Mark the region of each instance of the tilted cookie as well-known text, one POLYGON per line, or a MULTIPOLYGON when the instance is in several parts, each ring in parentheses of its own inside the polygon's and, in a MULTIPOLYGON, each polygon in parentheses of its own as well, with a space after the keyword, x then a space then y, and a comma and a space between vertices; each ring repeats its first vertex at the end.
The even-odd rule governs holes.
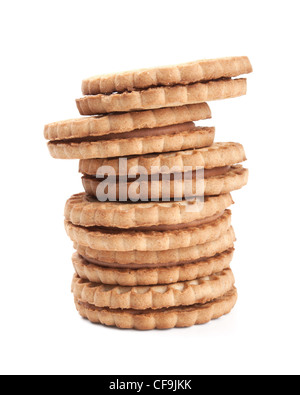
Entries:
POLYGON ((165 173, 166 170, 175 168, 183 172, 187 166, 194 170, 198 167, 203 167, 208 170, 232 165, 246 161, 246 155, 242 144, 231 142, 218 142, 208 147, 183 151, 137 156, 126 158, 126 168, 120 167, 121 162, 118 158, 110 159, 96 159, 80 160, 79 168, 79 172, 85 175, 95 177, 103 166, 108 166, 113 168, 116 175, 123 175, 128 173, 130 169, 144 169, 146 174, 152 174, 155 168, 161 169, 161 173, 165 173))
MULTIPOLYGON (((94 264, 98 267, 101 266, 107 268, 128 268, 135 269, 144 268, 155 269, 161 267, 171 267, 191 264, 201 266, 201 261, 206 258, 215 257, 216 255, 233 248, 236 240, 234 231, 231 226, 215 240, 206 243, 184 248, 178 248, 160 251, 105 251, 97 250, 74 243, 74 247, 81 256, 87 261, 94 264)), ((204 274, 204 276, 209 274, 204 274)))
POLYGON ((128 287, 116 285, 111 285, 92 283, 79 277, 75 273, 72 283, 72 289, 75 299, 99 307, 107 307, 113 309, 133 309, 137 310, 154 309, 158 309, 199 303, 203 304, 220 297, 231 290, 234 285, 235 280, 231 269, 225 269, 224 271, 205 277, 189 281, 165 285, 128 287))
POLYGON ((108 202, 99 202, 83 193, 72 196, 66 203, 65 210, 65 220, 75 225, 87 227, 112 227, 125 229, 141 227, 150 227, 162 225, 168 225, 187 224, 197 220, 202 220, 220 213, 234 203, 230 194, 226 194, 218 196, 210 196, 205 198, 203 203, 197 200, 189 201, 167 202, 130 203, 108 202))
POLYGON ((92 137, 75 139, 51 141, 47 144, 50 153, 53 158, 62 159, 80 159, 103 158, 119 157, 135 155, 143 155, 156 152, 168 152, 184 150, 195 148, 200 148, 209 146, 213 143, 215 135, 215 127, 197 127, 192 123, 184 123, 186 124, 175 125, 171 127, 159 128, 150 130, 150 135, 147 135, 148 131, 143 135, 146 130, 141 130, 135 133, 131 132, 121 135, 112 135, 100 137, 92 137))
POLYGON ((172 125, 176 125, 211 118, 211 111, 207 103, 196 104, 177 107, 116 114, 110 114, 99 116, 87 117, 56 122, 45 125, 44 130, 44 138, 51 141, 85 138, 109 136, 117 138, 116 136, 130 132, 146 129, 151 129, 160 128, 172 125))
POLYGON ((248 57, 244 56, 238 57, 231 57, 215 59, 200 60, 183 64, 144 69, 104 75, 95 76, 82 81, 82 91, 83 95, 94 95, 102 93, 108 93, 129 91, 157 86, 182 85, 190 84, 196 82, 214 80, 224 78, 236 77, 243 74, 247 74, 252 72, 252 67, 248 57))
POLYGON ((104 267, 89 262, 77 253, 73 253, 72 260, 75 271, 80 278, 96 283, 127 286, 148 285, 168 284, 185 281, 193 280, 201 277, 210 276, 215 273, 218 273, 230 267, 234 252, 233 248, 216 255, 209 258, 203 258, 193 263, 179 265, 166 267, 162 266, 156 268, 126 269, 110 267, 104 267))
POLYGON ((102 251, 159 251, 192 246, 209 242, 218 239, 231 225, 231 213, 229 209, 223 213, 206 219, 207 223, 196 226, 194 222, 192 226, 182 228, 176 224, 173 230, 165 230, 170 228, 160 227, 154 230, 147 228, 143 228, 127 230, 117 230, 117 228, 85 227, 73 225, 71 222, 65 221, 65 228, 68 235, 72 241, 86 247, 102 251))
POLYGON ((207 196, 212 196, 229 193, 242 188, 248 183, 248 170, 239 165, 236 166, 229 166, 222 168, 218 168, 210 170, 204 172, 204 180, 202 174, 198 179, 196 173, 176 173, 175 178, 166 177, 153 181, 150 176, 148 180, 144 181, 140 179, 129 182, 109 182, 104 185, 108 187, 108 191, 100 187, 103 181, 93 177, 83 176, 82 180, 85 191, 87 194, 96 198, 100 201, 105 201, 106 199, 111 202, 116 201, 120 201, 120 197, 125 195, 130 201, 130 196, 134 196, 139 201, 147 202, 156 199, 166 199, 164 198, 178 199, 195 197, 200 195, 196 192, 200 189, 203 194, 207 196))
POLYGON ((75 304, 78 311, 81 316, 94 323, 100 323, 109 326, 115 326, 119 328, 126 329, 148 330, 155 329, 170 329, 176 327, 187 327, 200 324, 204 324, 227 314, 233 309, 237 301, 237 292, 235 287, 226 294, 211 302, 204 304, 197 304, 189 306, 172 307, 167 309, 153 310, 137 310, 129 309, 129 310, 101 308, 83 302, 75 298, 75 304))
POLYGON ((169 107, 174 107, 191 104, 201 103, 209 101, 238 97, 246 94, 247 88, 247 83, 246 79, 220 79, 220 80, 205 82, 200 82, 188 85, 177 85, 166 87, 161 87, 149 88, 144 90, 111 94, 100 94, 92 96, 86 96, 76 100, 77 107, 81 115, 94 115, 115 112, 122 112, 153 109, 169 107))

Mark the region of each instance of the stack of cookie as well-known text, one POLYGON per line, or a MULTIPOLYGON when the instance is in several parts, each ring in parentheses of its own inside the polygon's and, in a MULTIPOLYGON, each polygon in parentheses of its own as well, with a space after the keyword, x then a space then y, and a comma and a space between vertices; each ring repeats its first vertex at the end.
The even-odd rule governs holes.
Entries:
POLYGON ((235 235, 232 227, 230 206, 233 202, 230 192, 241 188, 247 183, 248 172, 240 163, 246 160, 244 149, 239 143, 214 143, 215 131, 213 127, 196 126, 195 122, 211 118, 211 111, 206 101, 237 97, 246 94, 246 78, 233 78, 253 71, 247 56, 200 61, 174 66, 99 76, 87 79, 82 83, 83 98, 77 100, 78 112, 86 117, 45 125, 45 134, 51 155, 55 158, 79 159, 85 193, 75 195, 68 200, 65 209, 65 228, 76 249, 73 259, 75 273, 72 284, 76 307, 80 315, 96 323, 123 328, 145 329, 183 327, 206 323, 230 312, 237 300, 234 276, 230 268, 234 250, 235 235))

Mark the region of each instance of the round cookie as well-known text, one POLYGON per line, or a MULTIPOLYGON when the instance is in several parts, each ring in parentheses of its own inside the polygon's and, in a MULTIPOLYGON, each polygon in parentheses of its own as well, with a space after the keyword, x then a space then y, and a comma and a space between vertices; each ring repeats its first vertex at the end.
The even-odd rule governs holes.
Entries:
POLYGON ((220 272, 230 267, 230 264, 233 258, 234 248, 230 249, 221 253, 208 258, 203 258, 192 263, 181 264, 176 266, 164 267, 135 269, 103 267, 89 262, 77 253, 73 254, 72 260, 75 271, 80 278, 96 283, 100 283, 114 285, 132 286, 145 285, 169 284, 184 281, 188 281, 207 276, 220 272))
POLYGON ((82 181, 84 189, 87 194, 96 198, 100 201, 105 201, 106 199, 111 202, 120 200, 120 196, 126 195, 129 199, 131 195, 138 198, 138 200, 143 202, 152 201, 154 197, 161 200, 166 198, 177 199, 189 198, 198 196, 197 191, 199 186, 205 196, 212 196, 229 193, 242 188, 248 183, 248 169, 244 168, 240 165, 219 169, 221 174, 207 177, 205 172, 205 179, 200 178, 198 182, 196 174, 189 175, 189 179, 185 179, 184 173, 177 175, 177 179, 168 178, 164 179, 144 181, 139 180, 128 182, 113 182, 108 186, 112 193, 104 192, 103 188, 99 189, 101 182, 98 178, 83 176, 82 181))
POLYGON ((223 212, 223 211, 234 203, 230 194, 226 194, 217 196, 211 196, 205 197, 203 203, 196 200, 191 201, 165 202, 130 203, 108 202, 99 202, 83 193, 71 196, 71 198, 66 202, 65 209, 65 220, 75 225, 83 227, 111 227, 125 229, 144 227, 150 227, 162 225, 172 225, 187 224, 197 220, 202 220, 223 212))
POLYGON ((107 140, 107 136, 83 139, 50 141, 47 145, 50 153, 53 158, 62 159, 81 159, 102 158, 121 157, 135 155, 143 155, 156 152, 168 152, 192 149, 193 148, 200 148, 209 146, 213 143, 215 135, 215 127, 197 127, 194 125, 180 124, 180 131, 175 133, 173 128, 168 132, 160 130, 155 132, 154 135, 139 137, 137 132, 136 137, 131 137, 129 132, 126 138, 118 136, 111 136, 107 140))
MULTIPOLYGON (((217 142, 208 147, 197 149, 188 150, 176 152, 152 154, 148 155, 136 156, 126 158, 127 162, 127 169, 131 169, 144 168, 147 174, 151 174, 152 168, 167 169, 175 168, 183 172, 186 166, 194 170, 198 167, 203 167, 206 169, 210 169, 233 165, 242 162, 246 160, 245 150, 241 144, 233 142, 217 142)), ((119 158, 97 159, 80 160, 79 167, 79 172, 85 175, 95 177, 98 173, 100 168, 104 166, 109 166, 113 168, 117 176, 124 172, 120 167, 120 162, 119 158)))
POLYGON ((130 132, 145 129, 149 129, 165 127, 171 125, 176 125, 194 121, 203 120, 211 118, 211 111, 207 103, 188 105, 179 107, 158 109, 135 112, 116 114, 110 114, 99 116, 85 117, 56 122, 45 125, 44 130, 44 136, 46 140, 54 141, 61 140, 80 139, 95 137, 124 134, 130 132))
POLYGON ((101 93, 110 94, 108 93, 130 91, 158 86, 185 85, 197 82, 213 80, 224 78, 236 77, 243 74, 247 74, 252 72, 252 67, 248 57, 244 56, 238 57, 230 57, 215 59, 200 60, 192 62, 176 65, 151 68, 97 76, 85 79, 82 83, 82 91, 83 95, 96 95, 101 93))
POLYGON ((203 304, 220 297, 231 290, 234 285, 235 280, 231 269, 226 269, 221 272, 205 277, 189 281, 166 285, 146 286, 138 286, 132 287, 128 286, 110 285, 96 283, 92 283, 79 277, 75 273, 72 283, 72 289, 75 299, 98 307, 107 307, 113 309, 133 309, 138 310, 166 308, 185 305, 191 305, 199 303, 203 304))
POLYGON ((77 107, 81 115, 94 115, 115 112, 126 112, 179 106, 237 97, 245 95, 247 91, 247 80, 242 78, 240 79, 222 79, 214 81, 204 82, 199 82, 189 85, 177 85, 165 87, 157 87, 144 90, 112 94, 101 94, 90 96, 86 96, 76 100, 77 107))
POLYGON ((87 194, 96 197, 101 201, 115 201, 124 200, 124 195, 129 200, 144 201, 162 200, 168 198, 174 199, 188 198, 199 195, 199 186, 203 195, 217 195, 227 193, 241 188, 247 184, 249 171, 241 166, 232 166, 246 160, 246 156, 243 146, 238 143, 228 142, 230 143, 215 143, 211 146, 206 148, 170 153, 166 153, 115 159, 93 159, 80 161, 79 170, 83 175, 82 180, 84 188, 87 194), (202 181, 203 173, 196 172, 203 167, 204 169, 204 180, 202 181), (107 168, 110 169, 110 178, 107 178, 107 168))
MULTIPOLYGON (((80 256, 90 263, 94 263, 97 268, 130 268, 138 269, 143 267, 153 269, 168 267, 168 268, 192 264, 196 267, 196 265, 203 267, 202 260, 207 258, 214 257, 227 250, 232 249, 236 240, 233 228, 231 226, 213 241, 188 247, 157 251, 109 251, 97 250, 74 243, 74 247, 80 256)), ((91 280, 93 283, 98 281, 91 280)), ((203 276, 208 275, 206 272, 203 276)), ((193 273, 198 273, 198 269, 197 271, 193 273)), ((106 282, 101 280, 102 283, 106 282)))
POLYGON ((74 225, 70 222, 65 221, 65 228, 68 235, 72 241, 86 247, 97 250, 104 251, 160 251, 193 246, 206 243, 217 239, 231 227, 231 210, 226 210, 223 214, 219 213, 216 217, 211 217, 207 218, 205 223, 198 226, 194 225, 180 229, 175 226, 173 230, 164 230, 163 232, 161 227, 158 231, 143 229, 119 230, 112 228, 107 229, 98 227, 94 228, 90 228, 74 225))
POLYGON ((88 117, 52 123, 45 126, 44 131, 45 138, 49 140, 48 147, 50 153, 54 158, 65 159, 80 159, 120 157, 128 155, 142 155, 155 152, 165 152, 210 146, 214 141, 215 128, 196 127, 195 121, 211 118, 211 112, 207 103, 126 113, 88 117))
POLYGON ((176 327, 189 327, 195 325, 204 324, 227 314, 233 309, 237 301, 237 291, 234 286, 228 293, 221 297, 205 304, 197 304, 189 306, 183 306, 166 309, 156 310, 128 310, 101 308, 85 303, 75 298, 75 304, 78 311, 81 316, 94 323, 100 323, 109 326, 115 326, 119 328, 126 329, 148 330, 155 329, 170 329, 176 327))

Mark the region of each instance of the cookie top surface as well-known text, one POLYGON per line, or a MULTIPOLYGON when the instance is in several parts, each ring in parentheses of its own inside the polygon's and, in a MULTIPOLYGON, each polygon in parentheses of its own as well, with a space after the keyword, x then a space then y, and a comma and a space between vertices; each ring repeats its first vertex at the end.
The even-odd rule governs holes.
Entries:
POLYGON ((151 87, 177 85, 185 85, 197 82, 201 82, 223 78, 229 78, 252 72, 252 67, 248 57, 244 56, 238 57, 230 57, 215 59, 200 60, 188 63, 176 65, 151 68, 97 76, 85 79, 82 83, 82 93, 86 95, 109 94, 115 92, 133 91, 139 89, 145 89, 151 87))

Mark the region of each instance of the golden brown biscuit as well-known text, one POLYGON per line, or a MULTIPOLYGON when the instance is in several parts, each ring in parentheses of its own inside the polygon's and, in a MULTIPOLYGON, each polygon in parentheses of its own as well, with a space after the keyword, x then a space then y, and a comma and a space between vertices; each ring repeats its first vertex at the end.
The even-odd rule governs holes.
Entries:
POLYGON ((189 306, 183 306, 166 309, 156 310, 127 310, 117 309, 99 308, 82 302, 82 301, 75 299, 75 305, 80 315, 94 323, 100 323, 109 326, 114 326, 125 329, 149 330, 154 329, 168 329, 176 327, 187 327, 195 325, 207 323, 213 319, 217 319, 231 312, 237 301, 237 291, 234 286, 227 294, 211 302, 204 304, 197 304, 189 306))
MULTIPOLYGON (((175 168, 184 171, 185 167, 191 167, 193 171, 198 167, 203 167, 206 169, 211 169, 225 166, 229 166, 246 161, 246 155, 243 147, 241 144, 232 142, 218 142, 208 147, 190 150, 181 151, 138 156, 131 157, 127 158, 127 169, 131 169, 141 167, 150 175, 153 168, 168 169, 175 168)), ((96 176, 99 169, 104 166, 108 166, 112 167, 117 175, 121 173, 120 166, 120 162, 119 158, 109 159, 96 159, 80 160, 79 168, 79 172, 85 175, 96 176)))
POLYGON ((125 229, 144 227, 151 227, 161 225, 173 225, 189 223, 196 220, 202 220, 220 213, 233 204, 232 198, 230 194, 226 194, 218 196, 206 196, 203 203, 196 201, 160 202, 134 203, 106 202, 99 202, 82 193, 73 195, 66 203, 65 210, 65 220, 75 225, 86 227, 111 227, 125 229))
MULTIPOLYGON (((130 199, 130 193, 133 193, 137 200, 146 201, 164 198, 162 197, 177 198, 189 197, 198 195, 197 191, 199 175, 196 170, 204 167, 204 185, 200 184, 202 194, 208 195, 218 195, 236 190, 246 185, 248 178, 248 171, 240 166, 231 166, 246 160, 245 150, 241 144, 229 142, 231 143, 215 143, 210 147, 199 149, 170 153, 156 154, 118 159, 100 159, 80 160, 79 171, 85 175, 82 179, 86 193, 97 198, 102 201, 120 201, 120 191, 130 199), (107 176, 106 167, 110 167, 112 172, 109 179, 103 179, 107 176), (111 188, 101 187, 101 184, 111 188)), ((203 177, 202 172, 199 177, 203 177)))
POLYGON ((218 273, 230 267, 234 252, 233 248, 208 258, 203 258, 192 263, 188 263, 175 266, 159 267, 146 268, 136 269, 124 268, 104 267, 89 262, 77 253, 73 253, 72 260, 75 271, 80 278, 96 283, 127 286, 148 285, 168 284, 185 281, 188 281, 218 273))
POLYGON ((161 134, 161 130, 157 135, 152 135, 144 137, 130 137, 129 135, 125 138, 106 139, 106 137, 98 137, 83 139, 49 141, 48 146, 49 152, 53 158, 62 159, 81 159, 104 158, 119 157, 135 155, 143 155, 158 152, 168 152, 207 147, 214 143, 215 131, 215 127, 198 127, 194 126, 192 129, 184 130, 174 133, 161 134))
POLYGON ((166 87, 157 87, 144 90, 120 93, 112 94, 100 94, 92 96, 86 96, 76 100, 77 107, 81 115, 94 115, 115 112, 121 112, 136 111, 179 106, 237 97, 245 95, 247 90, 247 83, 246 79, 222 79, 217 81, 201 82, 188 85, 177 85, 166 87))
POLYGON ((169 267, 198 262, 205 258, 213 257, 233 247, 236 240, 234 231, 232 227, 228 227, 219 237, 212 241, 205 243, 189 247, 172 249, 159 251, 109 251, 97 250, 74 243, 74 247, 80 255, 90 262, 95 262, 97 266, 101 265, 104 267, 115 267, 120 268, 124 267, 137 268, 145 267, 153 269, 154 268, 167 266, 169 267))
POLYGON ((129 91, 157 86, 182 85, 190 84, 196 82, 214 80, 224 78, 236 77, 243 74, 247 74, 252 72, 252 67, 248 57, 244 56, 238 57, 229 57, 225 58, 201 60, 183 64, 177 65, 138 70, 112 74, 96 76, 83 80, 82 85, 82 91, 83 95, 94 95, 102 93, 108 93, 129 91))
POLYGON ((72 283, 72 289, 75 299, 99 307, 107 307, 113 309, 133 309, 137 310, 154 309, 158 309, 186 305, 190 305, 199 303, 203 304, 220 297, 231 290, 234 285, 235 280, 231 269, 225 269, 224 271, 205 277, 189 281, 167 285, 145 286, 134 286, 136 287, 92 283, 79 277, 75 273, 72 283))
POLYGON ((86 117, 57 122, 45 125, 44 130, 44 135, 45 139, 52 141, 104 136, 114 134, 126 133, 143 129, 149 129, 165 127, 171 125, 183 124, 189 122, 208 119, 211 118, 211 111, 207 103, 198 104, 176 107, 117 114, 109 114, 101 116, 86 117))
MULTIPOLYGON (((111 202, 120 200, 120 194, 124 192, 130 201, 130 193, 134 190, 134 196, 138 196, 140 201, 146 202, 152 201, 154 196, 157 200, 166 197, 173 199, 178 199, 189 198, 198 196, 197 191, 198 187, 196 174, 189 174, 189 179, 185 179, 183 174, 177 174, 178 179, 162 179, 155 181, 144 181, 138 180, 130 182, 112 182, 109 184, 117 187, 111 189, 112 193, 103 192, 103 188, 99 189, 102 180, 92 177, 82 176, 83 186, 87 194, 96 198, 101 201, 107 200, 111 202)), ((229 193, 242 188, 248 183, 248 170, 239 165, 219 169, 221 174, 198 179, 203 193, 207 196, 212 196, 229 193)))
POLYGON ((116 230, 116 228, 89 228, 73 225, 71 222, 65 221, 65 228, 68 235, 72 241, 86 247, 89 247, 96 250, 105 251, 160 251, 188 247, 209 242, 217 239, 231 227, 231 211, 227 210, 218 218, 198 227, 194 226, 181 229, 165 231, 148 231, 126 230, 116 230))

